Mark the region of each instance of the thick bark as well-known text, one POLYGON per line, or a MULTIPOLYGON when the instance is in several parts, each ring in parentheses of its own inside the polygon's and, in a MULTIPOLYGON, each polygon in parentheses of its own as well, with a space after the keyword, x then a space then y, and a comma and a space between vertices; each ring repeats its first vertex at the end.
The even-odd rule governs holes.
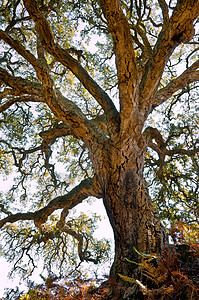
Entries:
MULTIPOLYGON (((110 274, 110 288, 112 292, 112 299, 122 299, 128 286, 128 283, 120 279, 119 274, 126 276, 134 276, 138 265, 127 262, 126 258, 132 261, 140 262, 142 257, 136 254, 135 248, 138 252, 145 253, 161 253, 162 235, 161 227, 157 211, 154 207, 148 193, 147 185, 142 174, 146 145, 141 134, 138 136, 131 135, 128 139, 120 139, 120 143, 112 143, 108 142, 103 148, 101 162, 103 163, 96 164, 98 177, 102 188, 104 204, 111 224, 114 232, 115 244, 115 259, 110 274)), ((100 160, 98 151, 98 162, 100 160)), ((95 159, 94 165, 97 159, 95 159)))
POLYGON ((114 229, 115 245, 115 257, 110 276, 110 286, 113 291, 114 297, 121 299, 124 293, 128 283, 121 280, 118 275, 119 274, 130 277, 136 275, 137 264, 129 263, 126 259, 136 262, 141 262, 142 257, 137 255, 134 248, 139 252, 144 253, 160 253, 161 249, 161 229, 158 215, 152 203, 147 191, 147 188, 143 179, 138 173, 140 171, 133 169, 127 169, 123 172, 121 181, 117 195, 115 192, 115 186, 108 184, 108 189, 105 194, 104 201, 105 205, 108 209, 107 211, 111 220, 112 225, 114 229), (111 287, 111 283, 116 281, 116 287, 111 287))

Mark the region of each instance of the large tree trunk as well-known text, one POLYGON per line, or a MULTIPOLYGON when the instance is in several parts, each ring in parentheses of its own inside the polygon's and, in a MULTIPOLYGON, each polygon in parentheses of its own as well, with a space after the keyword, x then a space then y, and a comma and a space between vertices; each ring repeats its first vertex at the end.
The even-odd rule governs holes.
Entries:
POLYGON ((114 232, 115 244, 115 257, 110 276, 110 283, 112 291, 112 299, 123 299, 128 283, 122 280, 118 275, 133 276, 138 265, 127 262, 126 258, 133 261, 140 261, 141 257, 135 252, 134 248, 142 253, 160 253, 161 249, 161 226, 157 212, 153 205, 148 192, 147 185, 143 177, 143 165, 146 146, 142 136, 138 138, 129 138, 119 144, 110 145, 110 142, 103 150, 103 166, 98 174, 103 189, 104 201, 108 216, 114 232))
POLYGON ((113 290, 117 289, 113 292, 121 299, 128 283, 121 280, 118 274, 129 276, 135 276, 137 265, 132 263, 127 262, 126 258, 132 261, 137 262, 141 261, 142 257, 137 255, 134 248, 142 253, 160 253, 161 249, 161 228, 158 215, 154 207, 148 194, 146 184, 142 177, 138 175, 138 170, 131 169, 127 169, 123 174, 122 182, 119 183, 119 191, 115 192, 115 185, 110 181, 107 185, 107 189, 105 194, 104 201, 114 231, 115 245, 115 257, 110 276, 110 284, 113 284, 113 290))

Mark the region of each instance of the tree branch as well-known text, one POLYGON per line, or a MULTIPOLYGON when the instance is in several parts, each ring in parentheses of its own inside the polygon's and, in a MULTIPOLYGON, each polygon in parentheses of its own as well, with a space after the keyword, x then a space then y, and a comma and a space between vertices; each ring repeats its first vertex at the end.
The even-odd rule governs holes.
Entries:
POLYGON ((5 111, 6 110, 11 106, 16 103, 23 102, 43 102, 43 98, 40 97, 35 95, 36 96, 25 96, 12 98, 10 99, 6 102, 0 106, 0 113, 5 111))
POLYGON ((179 0, 175 8, 167 26, 165 28, 163 27, 159 35, 150 60, 147 62, 140 86, 140 108, 142 115, 146 118, 151 108, 153 99, 158 87, 164 68, 169 58, 175 49, 180 43, 184 43, 188 41, 193 37, 194 33, 193 23, 199 14, 199 0, 179 0))
POLYGON ((172 149, 167 149, 168 142, 170 141, 171 137, 171 136, 167 138, 167 139, 165 142, 160 132, 155 128, 151 127, 147 127, 144 132, 143 134, 145 138, 148 143, 149 147, 156 151, 160 157, 170 156, 172 156, 176 154, 184 154, 191 157, 192 156, 193 156, 197 153, 199 153, 199 148, 193 146, 193 149, 184 149, 180 147, 176 147, 172 149), (155 141, 155 143, 153 143, 153 138, 155 141))
POLYGON ((107 122, 105 114, 103 114, 101 115, 96 116, 93 120, 92 118, 92 122, 96 125, 107 135, 110 133, 108 133, 107 122))
MULTIPOLYGON (((0 221, 0 228, 2 228, 5 224, 9 223, 13 223, 20 220, 33 220, 38 228, 47 221, 48 216, 52 214, 55 210, 64 208, 65 212, 71 209, 88 197, 93 196, 99 198, 101 197, 101 193, 94 176, 94 178, 90 178, 83 180, 80 184, 75 187, 69 192, 63 196, 59 196, 50 201, 48 205, 38 211, 32 212, 12 214, 1 220, 0 221)), ((64 221, 62 217, 60 225, 61 223, 62 225, 64 221)))
POLYGON ((165 155, 170 156, 172 156, 176 154, 182 154, 186 155, 190 157, 192 157, 197 153, 199 153, 199 148, 189 149, 176 148, 178 147, 175 148, 171 150, 166 149, 165 151, 165 155))
POLYGON ((160 7, 161 8, 164 22, 164 27, 167 26, 167 25, 169 21, 169 10, 165 0, 158 0, 160 7))
POLYGON ((102 9, 105 17, 114 42, 114 50, 116 58, 117 73, 118 79, 118 83, 120 95, 121 115, 124 114, 124 119, 128 118, 127 117, 126 113, 130 114, 135 106, 137 101, 137 70, 135 60, 135 55, 133 45, 133 40, 128 22, 120 6, 120 0, 101 0, 100 3, 102 9))
MULTIPOLYGON (((6 70, 0 67, 0 83, 4 83, 6 85, 11 87, 16 94, 14 95, 21 96, 22 96, 22 94, 28 95, 26 94, 33 95, 34 95, 45 98, 45 96, 43 92, 42 87, 40 84, 36 83, 32 83, 31 81, 24 79, 21 77, 16 77, 7 72, 6 70)), ((13 91, 12 94, 13 96, 13 91)))
MULTIPOLYGON (((68 124, 71 125, 77 137, 81 138, 87 145, 91 142, 94 137, 102 138, 103 134, 102 134, 101 130, 85 117, 80 108, 73 102, 69 100, 65 97, 57 90, 55 88, 47 68, 45 67, 41 67, 38 62, 38 66, 35 62, 34 65, 37 72, 38 69, 39 77, 44 85, 37 83, 34 84, 29 81, 22 78, 13 76, 7 72, 7 71, 0 67, 0 81, 12 87, 14 91, 16 91, 17 95, 26 94, 35 94, 39 96, 43 95, 43 103, 45 101, 52 110, 54 114, 59 116, 59 119, 68 124)), ((5 109, 6 106, 8 107, 12 104, 10 102, 2 108, 0 109, 5 109)), ((20 51, 21 53, 26 52, 25 48, 21 44, 21 48, 24 48, 24 51, 20 51)), ((16 104, 17 99, 12 101, 16 104)), ((20 102, 24 101, 19 98, 20 102)))
POLYGON ((57 139, 55 138, 71 135, 75 137, 76 137, 72 130, 70 126, 63 123, 58 123, 60 124, 53 124, 55 125, 51 128, 45 131, 40 132, 40 134, 39 134, 44 141, 47 142, 53 140, 57 139))
POLYGON ((1 38, 14 49, 23 57, 36 69, 39 68, 41 68, 41 65, 34 55, 28 50, 17 40, 15 40, 11 37, 5 32, 2 30, 0 30, 0 38, 1 38))
POLYGON ((36 25, 41 38, 41 42, 46 51, 52 55, 56 60, 60 62, 68 68, 80 81, 89 92, 97 101, 103 108, 107 118, 108 127, 110 128, 110 132, 118 132, 119 128, 119 114, 114 104, 110 98, 90 76, 77 60, 72 57, 68 52, 68 51, 60 47, 57 42, 56 42, 50 26, 48 22, 37 6, 36 1, 34 0, 24 0, 24 4, 31 17, 32 17, 36 25))
MULTIPOLYGON (((150 44, 147 36, 147 32, 145 27, 144 24, 140 23, 139 23, 135 25, 133 24, 131 24, 131 28, 133 29, 135 34, 133 38, 135 42, 142 51, 142 55, 140 57, 142 63, 141 64, 141 65, 146 62, 145 61, 149 59, 149 58, 152 53, 152 48, 150 44), (138 37, 138 33, 141 38, 143 42, 143 45, 140 41, 138 37)), ((139 64, 141 62, 136 58, 138 60, 139 64)))
POLYGON ((151 109, 152 110, 156 107, 164 102, 168 99, 176 92, 180 90, 182 90, 189 84, 194 82, 199 81, 199 61, 198 59, 195 63, 186 70, 178 77, 170 81, 170 83, 163 88, 157 91, 154 97, 153 105, 151 109))
POLYGON ((163 138, 163 137, 159 131, 155 128, 151 127, 147 127, 144 132, 143 135, 145 138, 149 147, 155 151, 158 155, 159 159, 158 160, 154 160, 154 165, 158 165, 158 171, 157 169, 156 173, 162 183, 164 183, 164 174, 163 170, 166 156, 172 156, 177 154, 186 155, 189 157, 194 157, 198 152, 199 154, 199 147, 197 147, 194 144, 192 149, 183 149, 183 145, 181 146, 176 146, 175 148, 171 149, 167 149, 168 144, 172 136, 169 136, 165 142, 163 138))
POLYGON ((96 264, 100 261, 100 257, 94 258, 90 257, 90 252, 88 251, 86 245, 84 248, 84 242, 85 236, 82 234, 78 232, 77 232, 68 226, 66 225, 60 228, 61 231, 74 237, 78 242, 78 254, 81 262, 85 261, 90 262, 92 262, 96 264))
POLYGON ((164 148, 166 145, 164 140, 160 132, 155 128, 149 126, 149 127, 146 128, 143 134, 143 135, 147 141, 148 142, 152 142, 153 138, 156 141, 158 148, 164 148))
POLYGON ((0 139, 0 142, 6 144, 10 149, 15 150, 16 150, 21 154, 25 155, 33 153, 39 151, 37 150, 41 150, 41 146, 36 147, 28 149, 21 148, 13 146, 11 144, 4 140, 0 139))
MULTIPOLYGON (((49 149, 49 145, 50 147, 56 140, 58 138, 71 135, 72 136, 77 139, 78 138, 75 134, 70 126, 64 123, 58 123, 60 124, 55 123, 52 128, 49 129, 45 131, 40 132, 39 134, 40 136, 43 140, 41 145, 42 151, 46 154, 48 153, 49 149)), ((106 123, 106 119, 104 115, 100 115, 91 121, 100 128, 104 133, 108 135, 106 123)))

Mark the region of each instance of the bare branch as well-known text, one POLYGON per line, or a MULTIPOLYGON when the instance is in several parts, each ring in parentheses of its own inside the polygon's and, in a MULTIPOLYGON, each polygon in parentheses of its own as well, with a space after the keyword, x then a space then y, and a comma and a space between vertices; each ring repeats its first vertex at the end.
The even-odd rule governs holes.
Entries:
MULTIPOLYGON (((75 187, 69 192, 63 196, 59 196, 50 201, 48 205, 41 209, 35 212, 19 213, 12 215, 10 215, 0 221, 0 228, 2 228, 5 224, 9 223, 13 223, 20 220, 33 220, 38 228, 47 221, 48 216, 52 214, 55 210, 64 208, 65 212, 71 209, 88 197, 93 196, 99 198, 101 197, 101 193, 97 184, 95 178, 90 178, 83 180, 80 184, 75 187)), ((60 225, 64 221, 62 217, 60 225)))
MULTIPOLYGON (((156 173, 160 180, 162 184, 166 184, 164 182, 164 174, 163 170, 166 156, 172 156, 177 154, 186 155, 189 157, 194 157, 198 152, 199 154, 199 147, 197 147, 194 144, 192 149, 184 149, 183 146, 177 146, 172 149, 167 149, 168 144, 173 135, 171 135, 164 141, 163 137, 159 131, 155 128, 151 127, 147 127, 144 132, 143 134, 147 142, 148 146, 149 147, 155 151, 158 155, 159 159, 158 160, 154 160, 154 166, 155 164, 158 168, 156 172, 156 173)), ((180 132, 179 134, 176 136, 180 136, 180 132)))
POLYGON ((28 149, 21 148, 14 146, 11 145, 11 144, 4 140, 0 139, 0 143, 4 144, 8 146, 9 149, 10 147, 10 152, 12 153, 14 161, 14 165, 18 168, 19 172, 24 175, 29 175, 22 169, 23 167, 23 161, 26 159, 27 155, 37 152, 37 151, 42 150, 42 146, 39 146, 28 149), (17 158, 16 153, 17 151, 21 156, 18 160, 17 158))
POLYGON ((11 37, 5 32, 2 30, 0 30, 0 38, 1 38, 14 49, 23 57, 35 68, 37 68, 41 67, 40 63, 39 62, 31 52, 26 49, 25 48, 18 40, 15 40, 11 37))
POLYGON ((34 220, 35 214, 36 213, 29 212, 27 213, 19 213, 12 215, 12 214, 5 218, 1 220, 0 221, 0 228, 1 228, 7 223, 13 223, 20 220, 34 220))
POLYGON ((135 33, 134 38, 133 36, 135 42, 142 50, 141 60, 144 62, 149 58, 152 53, 152 48, 150 44, 146 33, 146 29, 144 25, 145 24, 139 23, 135 25, 133 24, 132 23, 131 27, 134 31, 135 33), (139 41, 137 34, 142 38, 143 44, 139 41))
POLYGON ((83 235, 70 228, 69 226, 65 225, 61 228, 60 227, 61 231, 62 231, 74 237, 78 242, 78 253, 80 260, 80 261, 84 261, 83 243, 83 235))
POLYGON ((84 241, 85 237, 81 234, 77 232, 68 226, 66 225, 65 225, 61 228, 60 229, 61 231, 74 237, 78 242, 78 254, 81 262, 83 261, 92 262, 96 264, 99 262, 100 258, 101 257, 94 258, 90 257, 88 250, 87 252, 87 247, 83 247, 84 245, 84 241))
POLYGON ((21 102, 44 102, 45 98, 41 85, 37 83, 32 83, 31 81, 23 79, 22 77, 16 77, 7 72, 6 70, 0 67, 0 83, 2 83, 6 85, 12 87, 10 88, 4 88, 4 89, 0 94, 0 99, 4 99, 4 98, 8 101, 6 101, 0 105, 0 112, 2 112, 6 110, 11 106, 16 103, 21 102))
MULTIPOLYGON (((143 134, 145 137, 148 143, 148 146, 158 153, 159 156, 165 158, 166 154, 168 156, 172 156, 176 154, 182 154, 192 157, 190 156, 194 156, 197 153, 199 153, 199 148, 193 145, 193 149, 184 149, 181 147, 175 147, 172 149, 167 149, 167 145, 170 140, 172 136, 169 136, 165 142, 160 132, 155 128, 151 127, 147 127, 144 132, 143 134), (154 138, 155 142, 154 144, 153 140, 154 138)), ((180 136, 180 133, 177 135, 180 136)))
MULTIPOLYGON (((74 131, 76 135, 87 143, 87 144, 91 142, 93 137, 97 136, 101 138, 103 137, 101 130, 85 117, 80 108, 73 102, 64 97, 59 91, 54 88, 54 84, 47 69, 44 67, 39 66, 39 67, 35 65, 36 70, 39 70, 39 77, 42 81, 43 85, 36 83, 34 84, 27 80, 24 80, 23 78, 10 75, 7 71, 0 67, 0 81, 10 86, 20 94, 35 94, 43 97, 43 102, 46 102, 50 108, 51 108, 55 115, 58 115, 60 119, 64 122, 72 126, 74 131)), ((24 47, 21 45, 22 49, 24 47)))

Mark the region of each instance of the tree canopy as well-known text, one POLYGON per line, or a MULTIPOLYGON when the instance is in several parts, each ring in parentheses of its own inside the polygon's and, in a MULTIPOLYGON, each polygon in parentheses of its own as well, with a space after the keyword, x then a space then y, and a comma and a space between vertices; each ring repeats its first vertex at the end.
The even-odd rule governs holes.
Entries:
MULTIPOLYGON (((36 265, 36 257, 43 256, 46 268, 52 265, 62 272, 76 272, 83 261, 97 263, 107 260, 110 247, 108 240, 97 240, 93 235, 99 217, 95 214, 91 217, 84 212, 76 219, 72 211, 78 204, 87 199, 97 205, 102 197, 116 240, 123 234, 118 230, 116 207, 110 195, 122 204, 128 201, 127 192, 131 187, 133 196, 136 184, 136 201, 142 204, 141 197, 148 199, 144 177, 148 184, 149 194, 163 224, 168 228, 179 222, 186 223, 192 228, 191 234, 187 235, 190 240, 196 235, 198 220, 199 166, 198 156, 199 150, 199 138, 198 107, 199 91, 198 87, 199 75, 199 0, 123 0, 68 1, 42 0, 2 0, 0 7, 0 131, 0 171, 3 178, 12 182, 10 189, 0 192, 0 227, 3 233, 2 251, 9 260, 14 261, 14 269, 30 274, 36 265), (27 256, 30 264, 26 268, 23 263, 23 256, 27 256), (118 186, 128 186, 125 193, 118 186), (132 176, 141 180, 131 180, 132 176), (114 185, 109 189, 111 181, 114 185)), ((157 246, 146 246, 143 250, 154 251, 157 246)), ((135 220, 133 215, 122 221, 128 223, 128 219, 135 220)), ((141 243, 138 236, 138 251, 141 243)), ((156 229, 154 235, 161 230, 156 229)))

